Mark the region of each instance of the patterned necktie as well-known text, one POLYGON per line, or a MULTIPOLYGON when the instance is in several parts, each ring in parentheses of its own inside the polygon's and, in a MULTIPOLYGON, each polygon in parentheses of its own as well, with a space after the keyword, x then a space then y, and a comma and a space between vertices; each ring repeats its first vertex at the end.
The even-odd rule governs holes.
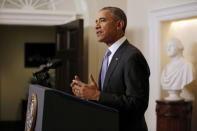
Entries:
POLYGON ((110 50, 106 50, 108 51, 105 53, 104 59, 102 64, 101 77, 101 90, 103 90, 103 86, 105 78, 105 77, 107 70, 108 66, 109 56, 111 55, 111 51, 110 50))

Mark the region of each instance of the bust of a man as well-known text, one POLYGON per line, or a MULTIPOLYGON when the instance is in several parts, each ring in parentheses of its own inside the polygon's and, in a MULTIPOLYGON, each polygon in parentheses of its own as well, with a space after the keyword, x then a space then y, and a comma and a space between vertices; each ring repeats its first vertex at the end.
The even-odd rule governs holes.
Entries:
POLYGON ((192 64, 186 61, 183 56, 183 52, 184 48, 179 39, 173 38, 168 42, 167 49, 167 54, 171 59, 170 61, 164 69, 161 76, 161 83, 163 88, 168 91, 169 95, 169 96, 164 99, 168 100, 178 100, 182 99, 179 95, 181 91, 185 86, 193 81, 193 71, 192 64))

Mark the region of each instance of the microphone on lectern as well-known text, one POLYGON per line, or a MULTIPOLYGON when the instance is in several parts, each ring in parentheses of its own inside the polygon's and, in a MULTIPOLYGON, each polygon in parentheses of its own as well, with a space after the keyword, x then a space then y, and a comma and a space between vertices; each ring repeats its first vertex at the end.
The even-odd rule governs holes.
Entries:
POLYGON ((48 62, 48 63, 44 65, 40 65, 39 69, 35 72, 32 74, 35 75, 46 72, 50 69, 55 69, 60 66, 62 65, 62 60, 58 59, 54 59, 48 62))

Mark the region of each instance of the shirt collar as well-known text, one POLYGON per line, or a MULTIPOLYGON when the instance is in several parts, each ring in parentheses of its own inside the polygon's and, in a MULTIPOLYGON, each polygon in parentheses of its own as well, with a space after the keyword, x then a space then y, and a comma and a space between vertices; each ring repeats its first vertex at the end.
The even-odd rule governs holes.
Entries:
POLYGON ((111 52, 112 57, 113 55, 116 51, 123 43, 126 39, 126 37, 124 36, 122 37, 114 43, 108 48, 111 52))

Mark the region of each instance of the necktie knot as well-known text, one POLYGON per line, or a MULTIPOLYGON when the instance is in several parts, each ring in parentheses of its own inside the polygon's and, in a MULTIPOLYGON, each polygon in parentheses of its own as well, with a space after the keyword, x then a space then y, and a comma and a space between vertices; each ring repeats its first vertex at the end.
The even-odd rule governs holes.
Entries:
POLYGON ((110 50, 106 50, 108 51, 106 52, 105 57, 109 57, 111 55, 111 51, 110 50))

